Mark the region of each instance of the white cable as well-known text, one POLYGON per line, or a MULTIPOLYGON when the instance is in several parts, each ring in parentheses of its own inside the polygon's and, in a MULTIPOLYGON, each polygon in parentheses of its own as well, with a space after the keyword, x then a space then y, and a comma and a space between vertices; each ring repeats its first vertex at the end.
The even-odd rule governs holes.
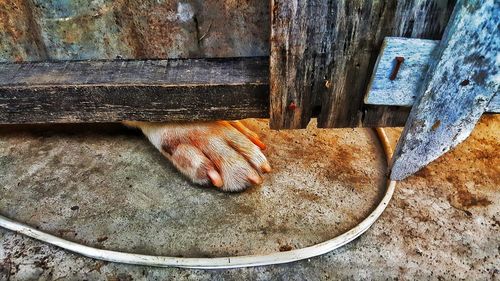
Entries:
MULTIPOLYGON (((355 227, 348 231, 332 239, 309 247, 283 252, 279 252, 263 255, 252 255, 231 257, 209 258, 186 258, 145 255, 98 249, 90 247, 66 240, 43 232, 21 223, 19 223, 0 215, 0 227, 22 234, 27 236, 91 258, 112 262, 140 265, 163 267, 176 267, 206 269, 220 269, 281 264, 310 258, 327 253, 348 243, 361 235, 376 221, 386 208, 393 194, 396 185, 396 181, 388 181, 388 183, 385 194, 381 201, 371 214, 355 227)), ((383 129, 377 129, 378 136, 383 146, 388 162, 392 155, 392 152, 388 144, 387 137, 383 129)))

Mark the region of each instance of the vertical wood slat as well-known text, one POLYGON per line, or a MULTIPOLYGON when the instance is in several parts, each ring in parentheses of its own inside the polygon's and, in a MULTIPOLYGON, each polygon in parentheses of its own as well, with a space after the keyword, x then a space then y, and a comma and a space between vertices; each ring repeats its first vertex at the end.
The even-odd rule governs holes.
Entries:
MULTIPOLYGON (((337 1, 315 0, 271 0, 271 15, 270 104, 271 127, 275 129, 286 128, 304 128, 313 114, 318 113, 318 127, 356 127, 366 123, 373 123, 373 120, 365 121, 363 99, 370 76, 384 38, 388 36, 395 36, 434 39, 440 38, 456 0, 389 0, 383 1, 361 0, 341 0, 337 1), (296 107, 290 106, 293 101, 296 107)), ((377 115, 385 116, 385 112, 377 112, 377 115)), ((402 114, 398 119, 405 118, 402 114)))
POLYGON ((322 26, 311 20, 313 16, 318 16, 320 21, 325 22, 324 15, 320 11, 325 1, 299 1, 271 0, 271 26, 270 85, 270 102, 271 106, 270 113, 271 120, 270 125, 272 129, 289 128, 305 128, 309 122, 312 112, 312 104, 316 93, 321 90, 317 80, 313 76, 324 72, 315 67, 327 63, 322 61, 316 61, 316 57, 311 56, 316 52, 305 52, 309 47, 317 51, 320 41, 321 30, 325 31, 322 26), (312 34, 307 33, 312 30, 312 34))
POLYGON ((500 92, 500 62, 498 58, 500 51, 500 2, 496 0, 459 0, 443 38, 433 54, 434 62, 430 67, 421 88, 422 93, 413 106, 404 130, 398 143, 393 159, 391 179, 400 180, 416 172, 457 145, 468 137, 495 94, 500 92))

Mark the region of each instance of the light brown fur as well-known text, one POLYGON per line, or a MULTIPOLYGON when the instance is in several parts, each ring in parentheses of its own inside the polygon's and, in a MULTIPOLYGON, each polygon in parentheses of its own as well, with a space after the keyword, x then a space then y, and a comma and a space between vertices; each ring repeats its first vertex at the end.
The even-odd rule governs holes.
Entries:
POLYGON ((125 125, 141 129, 151 142, 165 157, 171 161, 176 168, 194 183, 204 185, 211 184, 220 188, 224 191, 240 191, 250 186, 262 183, 264 174, 271 170, 268 161, 260 149, 266 146, 261 143, 256 134, 252 132, 239 122, 215 121, 217 122, 189 123, 159 123, 137 122, 124 122, 125 125))

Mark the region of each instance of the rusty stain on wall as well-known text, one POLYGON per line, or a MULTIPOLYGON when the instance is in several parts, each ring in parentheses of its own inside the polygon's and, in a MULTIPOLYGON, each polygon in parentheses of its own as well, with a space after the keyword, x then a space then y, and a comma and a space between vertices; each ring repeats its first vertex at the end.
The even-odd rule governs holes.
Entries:
POLYGON ((26 0, 0 0, 0 61, 42 60, 47 59, 47 49, 42 39, 39 27, 35 20, 36 16, 30 2, 26 0))
POLYGON ((244 1, 222 0, 148 0, 144 1, 132 0, 102 0, 98 1, 86 0, 0 0, 0 61, 76 60, 83 59, 93 59, 176 58, 261 56, 268 55, 269 19, 269 1, 248 0, 244 1))

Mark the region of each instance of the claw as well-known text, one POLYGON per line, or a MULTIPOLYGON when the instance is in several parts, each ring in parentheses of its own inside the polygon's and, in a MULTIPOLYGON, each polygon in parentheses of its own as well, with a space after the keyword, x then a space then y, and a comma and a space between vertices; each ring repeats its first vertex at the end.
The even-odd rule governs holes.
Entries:
POLYGON ((217 171, 213 170, 209 170, 207 173, 207 175, 210 179, 212 183, 215 187, 222 188, 224 184, 222 178, 217 171))
POLYGON ((271 170, 271 166, 267 163, 265 163, 261 166, 261 170, 265 173, 267 173, 271 172, 272 168, 271 170))
POLYGON ((249 174, 248 179, 253 185, 258 185, 262 184, 263 181, 261 177, 257 175, 250 175, 249 174))

